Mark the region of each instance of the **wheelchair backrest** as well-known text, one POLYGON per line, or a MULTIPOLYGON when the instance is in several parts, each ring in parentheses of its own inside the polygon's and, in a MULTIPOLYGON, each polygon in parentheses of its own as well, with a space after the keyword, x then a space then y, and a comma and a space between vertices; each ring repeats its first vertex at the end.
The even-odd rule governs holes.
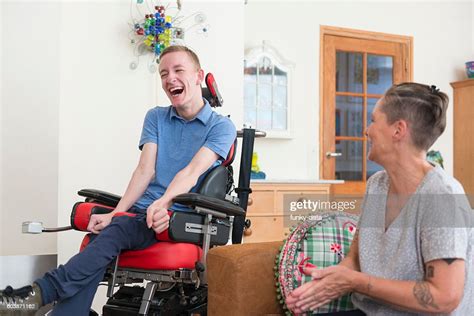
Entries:
POLYGON ((215 167, 206 175, 197 191, 197 193, 207 196, 216 198, 224 200, 227 193, 229 193, 232 188, 233 183, 233 170, 231 165, 234 160, 236 151, 237 140, 235 140, 229 151, 227 158, 219 165, 215 167))

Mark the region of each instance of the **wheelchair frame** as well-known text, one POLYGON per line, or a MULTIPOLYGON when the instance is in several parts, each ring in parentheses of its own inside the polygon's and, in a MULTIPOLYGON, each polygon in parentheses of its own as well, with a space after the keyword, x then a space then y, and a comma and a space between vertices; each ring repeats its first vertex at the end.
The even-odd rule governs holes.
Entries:
MULTIPOLYGON (((204 216, 204 223, 200 228, 197 224, 188 223, 185 228, 188 232, 203 235, 202 252, 200 265, 196 264, 196 269, 162 270, 153 271, 127 268, 119 268, 118 263, 118 256, 115 260, 108 279, 107 288, 108 301, 104 308, 104 316, 117 314, 105 312, 105 310, 114 308, 114 290, 117 285, 122 287, 129 283, 148 281, 143 294, 138 315, 149 315, 155 294, 162 289, 170 289, 177 285, 180 297, 179 302, 181 306, 175 310, 169 311, 169 315, 178 315, 182 309, 191 303, 190 309, 184 315, 197 314, 206 315, 207 301, 207 293, 203 294, 201 290, 200 295, 205 295, 204 302, 195 296, 185 294, 184 285, 192 285, 197 292, 202 287, 207 287, 207 280, 206 259, 211 243, 211 236, 216 233, 213 229, 218 227, 212 225, 213 219, 224 219, 229 217, 229 213, 214 210, 207 206, 205 207, 196 205, 194 201, 189 201, 186 193, 175 198, 181 203, 191 206, 195 212, 204 216), (193 296, 196 303, 192 304, 193 296), (185 298, 189 297, 189 303, 185 298)), ((239 215, 230 215, 231 231, 232 243, 241 243, 245 222, 245 214, 248 202, 248 197, 251 192, 250 185, 250 177, 254 140, 256 133, 254 129, 245 128, 238 132, 238 137, 243 137, 239 181, 239 185, 236 189, 240 208, 244 211, 239 215), (240 223, 240 228, 236 228, 236 223, 240 223)), ((258 136, 265 136, 263 132, 256 132, 258 136)), ((164 312, 156 315, 168 314, 164 312)))

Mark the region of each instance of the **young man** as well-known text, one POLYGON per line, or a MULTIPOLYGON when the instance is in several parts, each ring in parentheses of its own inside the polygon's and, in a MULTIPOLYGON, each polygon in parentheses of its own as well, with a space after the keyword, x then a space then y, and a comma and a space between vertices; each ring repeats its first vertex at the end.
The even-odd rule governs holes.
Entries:
POLYGON ((208 102, 202 97, 201 86, 204 76, 198 58, 194 52, 183 46, 170 46, 161 53, 159 69, 162 86, 171 102, 171 106, 153 108, 146 114, 139 146, 142 151, 138 165, 120 202, 112 213, 100 215, 92 215, 87 229, 95 234, 88 246, 80 253, 71 258, 67 263, 47 273, 32 285, 18 290, 7 289, 0 292, 0 314, 16 306, 20 308, 26 306, 31 307, 31 311, 54 301, 58 302, 53 311, 52 315, 88 315, 95 293, 108 265, 122 250, 133 249, 143 249, 157 242, 154 235, 167 229, 169 224, 168 208, 175 211, 188 211, 183 205, 173 205, 172 200, 176 195, 188 192, 198 185, 200 181, 210 168, 225 158, 236 136, 236 129, 230 120, 212 111, 208 102), (126 211, 130 209, 137 217, 114 217, 114 213, 126 211))

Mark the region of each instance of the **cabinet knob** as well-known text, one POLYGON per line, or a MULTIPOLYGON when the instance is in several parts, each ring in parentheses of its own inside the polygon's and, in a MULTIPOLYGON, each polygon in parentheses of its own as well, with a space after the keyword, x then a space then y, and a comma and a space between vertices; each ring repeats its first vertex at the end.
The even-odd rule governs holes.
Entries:
POLYGON ((302 196, 297 200, 297 203, 306 201, 310 200, 307 198, 308 197, 302 196))
POLYGON ((245 228, 244 231, 244 236, 251 236, 253 231, 252 230, 251 228, 245 228))
POLYGON ((250 196, 248 199, 248 206, 251 206, 253 204, 253 200, 250 196))

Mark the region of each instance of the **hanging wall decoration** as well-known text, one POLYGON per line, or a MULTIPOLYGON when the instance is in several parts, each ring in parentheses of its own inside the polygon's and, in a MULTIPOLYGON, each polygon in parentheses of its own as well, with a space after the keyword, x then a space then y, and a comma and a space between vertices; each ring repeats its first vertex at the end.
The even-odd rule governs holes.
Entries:
POLYGON ((177 0, 175 4, 174 2, 165 4, 161 1, 131 0, 130 10, 131 20, 129 24, 131 29, 129 35, 130 42, 133 46, 135 59, 129 65, 130 69, 134 70, 139 66, 140 58, 144 58, 149 57, 148 64, 149 71, 153 73, 157 70, 158 57, 165 48, 171 45, 185 45, 185 35, 192 29, 196 29, 196 34, 207 36, 209 31, 209 24, 206 24, 207 19, 204 13, 200 12, 196 12, 184 17, 182 13, 182 0, 177 0))

